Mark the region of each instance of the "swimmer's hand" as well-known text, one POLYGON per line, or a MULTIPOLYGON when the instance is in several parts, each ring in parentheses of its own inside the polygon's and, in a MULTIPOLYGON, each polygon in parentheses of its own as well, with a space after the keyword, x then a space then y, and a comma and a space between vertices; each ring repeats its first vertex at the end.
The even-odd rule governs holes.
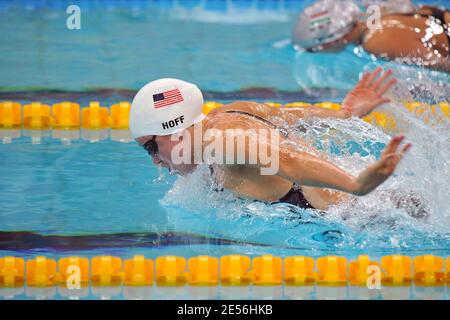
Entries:
POLYGON ((398 152, 399 147, 405 136, 395 136, 383 152, 380 159, 374 164, 370 166, 359 175, 356 179, 356 190, 354 190, 353 194, 361 196, 369 193, 389 178, 393 173, 398 163, 411 146, 411 144, 407 144, 398 152))
POLYGON ((380 75, 382 68, 378 67, 371 73, 365 73, 362 78, 352 91, 347 95, 342 104, 341 112, 345 113, 347 117, 357 116, 358 117, 362 117, 368 114, 380 105, 390 101, 389 99, 382 96, 398 81, 394 78, 391 78, 392 70, 388 70, 380 75))

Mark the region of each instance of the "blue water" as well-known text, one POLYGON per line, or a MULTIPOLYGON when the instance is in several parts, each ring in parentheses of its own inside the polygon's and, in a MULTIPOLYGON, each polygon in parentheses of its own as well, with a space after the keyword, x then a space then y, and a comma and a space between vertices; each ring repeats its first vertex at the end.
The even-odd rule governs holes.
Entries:
MULTIPOLYGON (((121 143, 108 138, 95 143, 75 138, 68 146, 47 133, 39 143, 31 144, 30 132, 21 131, 11 144, 0 144, 0 255, 34 256, 40 254, 56 257, 78 254, 89 257, 102 254, 110 254, 128 258, 135 254, 144 254, 151 258, 168 254, 191 256, 208 254, 215 256, 237 253, 254 256, 261 254, 322 256, 328 254, 339 254, 351 258, 367 252, 374 258, 393 253, 403 253, 413 256, 428 253, 446 256, 450 247, 448 200, 439 200, 441 223, 417 221, 400 212, 364 206, 357 213, 360 218, 347 221, 332 215, 321 217, 316 212, 242 201, 233 197, 215 194, 195 178, 176 178, 165 173, 163 178, 146 154, 133 143, 121 143), (384 211, 377 218, 364 218, 369 210, 384 211)), ((65 1, 0 1, 0 93, 0 99, 24 102, 38 100, 49 104, 63 100, 75 101, 85 106, 90 100, 101 100, 106 106, 122 100, 130 100, 134 91, 150 80, 162 77, 177 77, 196 83, 208 94, 207 98, 226 103, 249 88, 272 89, 271 94, 258 90, 254 100, 293 101, 295 92, 305 101, 341 100, 345 91, 353 86, 361 72, 383 62, 374 62, 370 57, 351 48, 339 54, 327 55, 294 52, 288 42, 296 14, 307 1, 269 1, 136 1, 69 1, 80 5, 82 12, 82 30, 70 31, 65 28, 65 1)), ((349 160, 353 153, 363 162, 377 157, 387 138, 381 131, 375 131, 370 139, 348 140, 346 144, 329 149, 330 153, 342 152, 349 160)), ((434 184, 439 188, 448 187, 445 182, 447 158, 439 160, 434 184)), ((448 74, 426 72, 427 77, 442 84, 449 84, 448 74)), ((450 92, 443 89, 434 100, 445 100, 450 92)), ((407 74, 419 72, 416 68, 410 68, 407 74)), ((396 178, 392 185, 401 182, 402 178, 396 178)), ((447 0, 433 3, 448 4, 447 0)))
MULTIPOLYGON (((5 76, 0 79, 0 91, 37 89, 88 90, 103 88, 138 89, 150 80, 165 77, 181 78, 194 83, 204 90, 229 91, 255 87, 272 88, 279 90, 295 91, 308 85, 330 88, 349 89, 358 78, 359 73, 373 61, 369 58, 355 59, 353 53, 348 57, 337 55, 300 55, 288 44, 298 11, 312 1, 165 1, 0 1, 0 33, 0 69, 5 76), (79 4, 81 11, 81 30, 67 30, 66 25, 67 16, 65 9, 68 4, 79 4), (319 73, 327 75, 326 79, 313 75, 323 67, 319 73)), ((443 5, 448 4, 448 0, 432 2, 443 5)))
MULTIPOLYGON (((318 256, 328 253, 340 253, 351 257, 367 251, 377 256, 391 252, 407 252, 413 255, 431 251, 444 254, 450 245, 450 234, 433 232, 420 225, 410 225, 411 220, 401 216, 392 226, 392 221, 378 221, 380 228, 389 227, 379 234, 377 228, 371 228, 371 221, 364 221, 366 226, 348 226, 307 211, 290 209, 283 206, 268 207, 259 203, 239 203, 238 200, 211 202, 210 195, 192 205, 189 198, 202 197, 196 186, 191 185, 192 190, 182 190, 185 197, 178 202, 179 190, 172 190, 175 195, 168 194, 177 178, 166 175, 160 184, 155 181, 160 174, 146 154, 133 143, 121 143, 107 140, 96 143, 80 140, 74 141, 68 147, 56 139, 44 138, 41 144, 33 145, 28 137, 23 137, 10 144, 1 146, 0 186, 2 206, 1 215, 1 230, 13 232, 26 231, 46 236, 36 241, 28 236, 16 238, 3 234, 0 251, 6 249, 28 255, 40 253, 63 255, 77 253, 91 255, 106 253, 128 256, 140 252, 153 257, 169 253, 187 256, 202 254, 220 255, 233 252, 252 255, 267 252, 275 254, 303 254, 318 256), (100 236, 83 242, 83 237, 72 236, 113 234, 112 240, 105 240, 100 236), (176 232, 181 237, 167 237, 169 232, 176 232), (217 243, 218 239, 231 240, 231 243, 217 243), (69 241, 72 245, 63 245, 63 241, 69 241), (169 196, 169 201, 160 201, 169 196)), ((372 149, 376 155, 385 144, 372 145, 348 144, 348 151, 363 154, 372 149)))

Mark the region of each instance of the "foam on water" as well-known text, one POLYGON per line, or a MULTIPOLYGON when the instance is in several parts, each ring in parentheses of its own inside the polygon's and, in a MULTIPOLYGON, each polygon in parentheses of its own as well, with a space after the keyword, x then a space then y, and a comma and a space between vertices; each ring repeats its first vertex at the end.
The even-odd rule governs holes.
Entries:
POLYGON ((194 21, 206 23, 239 25, 260 24, 278 22, 285 22, 289 21, 290 17, 287 11, 280 6, 278 10, 268 9, 267 10, 258 8, 256 2, 251 3, 249 7, 245 8, 233 5, 232 1, 226 1, 225 10, 210 10, 205 8, 206 2, 203 1, 193 8, 189 8, 181 6, 176 6, 170 10, 170 15, 173 19, 194 21))

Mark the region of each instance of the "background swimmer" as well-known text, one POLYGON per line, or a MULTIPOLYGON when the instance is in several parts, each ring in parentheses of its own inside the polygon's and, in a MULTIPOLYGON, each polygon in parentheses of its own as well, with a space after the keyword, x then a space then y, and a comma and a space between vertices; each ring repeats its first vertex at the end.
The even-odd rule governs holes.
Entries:
MULTIPOLYGON (((269 129, 278 126, 270 120, 277 117, 293 125, 297 119, 314 117, 327 118, 334 117, 338 118, 361 117, 367 114, 380 105, 389 101, 384 95, 397 81, 391 77, 391 70, 382 73, 381 67, 370 73, 366 73, 355 87, 345 98, 340 111, 313 108, 278 108, 259 103, 242 101, 229 104, 210 112, 207 117, 202 116, 201 111, 203 99, 200 91, 195 85, 174 79, 163 79, 151 82, 142 88, 134 99, 130 115, 130 129, 137 142, 150 154, 154 163, 184 175, 193 171, 196 167, 195 162, 175 164, 172 158, 173 150, 179 142, 171 136, 187 130, 191 132, 190 137, 194 136, 194 124, 202 122, 202 130, 214 129, 222 133, 229 128, 245 130, 259 128, 269 129), (174 119, 184 119, 175 123, 174 119), (169 122, 173 123, 169 126, 165 125, 169 122)), ((279 155, 279 170, 276 175, 261 175, 259 169, 263 165, 259 158, 257 164, 214 164, 210 166, 212 174, 220 185, 241 197, 267 202, 289 202, 306 208, 327 209, 330 205, 349 199, 349 194, 359 196, 368 194, 389 178, 405 153, 411 147, 410 143, 400 148, 404 136, 397 136, 392 139, 379 160, 355 177, 326 160, 326 156, 318 156, 296 150, 282 142, 276 146, 271 146, 279 155)), ((194 149, 182 151, 189 152, 194 159, 194 149)), ((291 138, 285 135, 284 142, 291 138)), ((313 148, 304 141, 305 146, 313 148)), ((247 145, 246 152, 251 149, 247 145)), ((236 141, 231 142, 236 145, 236 141)))
POLYGON ((348 44, 360 45, 368 52, 380 57, 404 63, 419 65, 443 71, 450 72, 450 32, 448 24, 450 23, 450 11, 429 6, 422 6, 416 10, 404 0, 400 5, 393 3, 390 9, 390 2, 380 1, 367 1, 367 4, 380 4, 381 14, 380 24, 376 27, 368 26, 366 19, 360 20, 363 14, 356 3, 351 1, 333 0, 320 0, 308 7, 299 15, 297 23, 293 31, 292 41, 295 46, 311 52, 322 51, 340 51, 348 44))

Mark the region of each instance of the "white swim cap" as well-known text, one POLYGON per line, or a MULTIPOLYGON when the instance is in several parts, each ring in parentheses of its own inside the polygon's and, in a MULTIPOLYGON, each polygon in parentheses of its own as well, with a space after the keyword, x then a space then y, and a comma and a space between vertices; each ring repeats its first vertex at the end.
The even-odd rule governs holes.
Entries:
POLYGON ((370 6, 371 6, 375 5, 380 7, 382 14, 406 13, 411 13, 415 11, 415 9, 411 1, 409 0, 363 0, 362 2, 364 6, 366 9, 370 6))
POLYGON ((181 80, 166 78, 150 82, 138 91, 132 103, 129 120, 129 127, 134 138, 149 135, 169 135, 180 131, 202 120, 205 116, 202 112, 203 100, 203 96, 199 88, 195 85, 181 80))
POLYGON ((304 48, 311 48, 323 44, 329 43, 341 38, 351 31, 361 12, 357 4, 351 1, 343 0, 321 0, 314 3, 303 10, 298 17, 297 23, 293 31, 292 41, 294 45, 304 48))

